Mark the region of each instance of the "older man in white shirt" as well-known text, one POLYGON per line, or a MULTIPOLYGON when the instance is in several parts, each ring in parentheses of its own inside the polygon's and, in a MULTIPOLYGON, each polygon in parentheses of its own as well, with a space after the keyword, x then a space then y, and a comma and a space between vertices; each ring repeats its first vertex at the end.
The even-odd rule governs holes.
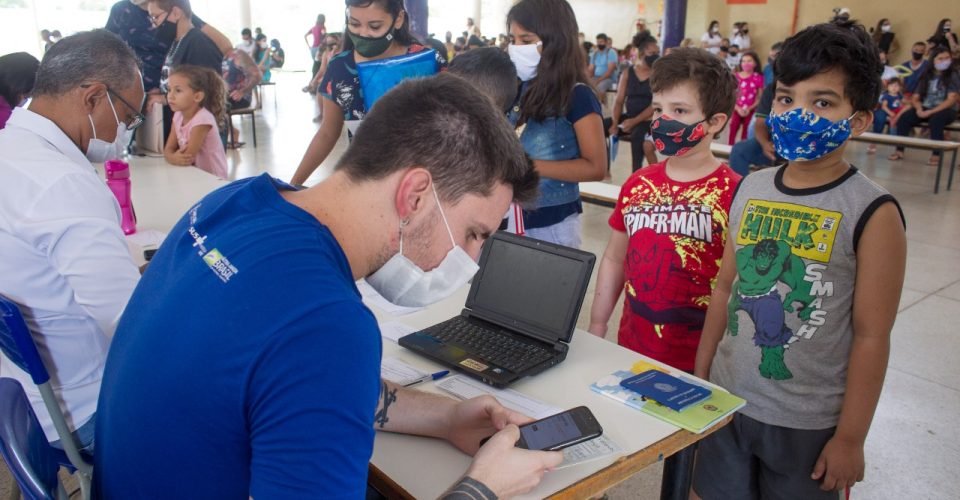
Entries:
MULTIPOLYGON (((0 138, 0 293, 18 304, 26 320, 52 378, 52 384, 74 434, 83 448, 92 449, 94 420, 103 367, 117 321, 140 277, 121 232, 119 204, 91 165, 119 156, 132 130, 143 120, 139 112, 144 96, 139 64, 132 50, 116 36, 102 29, 66 37, 48 51, 40 65, 30 107, 15 109, 0 138)), ((29 376, 6 358, 0 359, 0 376, 16 378, 23 386, 50 442, 60 445, 49 415, 29 376)))

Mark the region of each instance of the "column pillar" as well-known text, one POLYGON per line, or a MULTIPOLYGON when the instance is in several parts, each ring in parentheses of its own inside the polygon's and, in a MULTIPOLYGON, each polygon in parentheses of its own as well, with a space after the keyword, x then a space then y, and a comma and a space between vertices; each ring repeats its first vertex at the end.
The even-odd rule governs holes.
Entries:
POLYGON ((663 30, 663 48, 677 47, 685 36, 685 28, 687 13, 687 0, 664 0, 664 7, 663 30))
POLYGON ((405 7, 407 15, 409 19, 410 27, 412 34, 417 38, 421 40, 425 39, 429 33, 428 22, 429 9, 428 6, 428 0, 405 0, 405 7))
POLYGON ((240 12, 241 28, 248 28, 253 30, 254 26, 252 24, 252 13, 251 0, 240 0, 239 3, 240 12))

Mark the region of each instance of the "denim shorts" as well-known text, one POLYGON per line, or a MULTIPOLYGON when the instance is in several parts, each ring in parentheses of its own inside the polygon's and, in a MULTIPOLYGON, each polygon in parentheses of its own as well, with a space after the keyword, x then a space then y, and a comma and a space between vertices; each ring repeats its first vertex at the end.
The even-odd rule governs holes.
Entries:
POLYGON ((529 228, 525 229, 526 236, 540 240, 554 243, 565 246, 579 249, 581 245, 581 228, 580 213, 575 213, 555 224, 549 226, 537 228, 529 228))
MULTIPOLYGON (((91 454, 94 452, 94 432, 95 428, 96 414, 93 414, 88 421, 75 430, 72 434, 79 444, 80 451, 87 452, 91 454)), ((58 449, 63 450, 63 447, 59 439, 50 443, 51 446, 58 449)))

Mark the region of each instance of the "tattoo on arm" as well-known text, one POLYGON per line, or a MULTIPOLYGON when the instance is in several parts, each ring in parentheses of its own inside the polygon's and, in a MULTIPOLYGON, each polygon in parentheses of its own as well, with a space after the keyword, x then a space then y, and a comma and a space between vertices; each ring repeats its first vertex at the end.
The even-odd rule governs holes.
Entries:
POLYGON ((497 500, 497 496, 484 484, 468 476, 467 475, 441 496, 441 500, 497 500))
POLYGON ((380 407, 375 415, 375 419, 374 423, 381 428, 383 428, 389 420, 388 415, 389 406, 396 402, 397 398, 397 388, 390 389, 386 382, 381 381, 380 398, 381 400, 380 407))

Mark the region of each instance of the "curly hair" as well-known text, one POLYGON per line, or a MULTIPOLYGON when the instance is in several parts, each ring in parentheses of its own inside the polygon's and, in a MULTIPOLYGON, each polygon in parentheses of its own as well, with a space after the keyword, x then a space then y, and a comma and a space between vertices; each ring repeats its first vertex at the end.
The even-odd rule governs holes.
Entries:
POLYGON ((199 105, 211 112, 217 120, 218 127, 224 127, 227 119, 226 99, 227 99, 226 87, 221 75, 208 68, 191 65, 179 65, 170 74, 180 75, 186 78, 191 89, 196 92, 204 92, 204 98, 199 105))

